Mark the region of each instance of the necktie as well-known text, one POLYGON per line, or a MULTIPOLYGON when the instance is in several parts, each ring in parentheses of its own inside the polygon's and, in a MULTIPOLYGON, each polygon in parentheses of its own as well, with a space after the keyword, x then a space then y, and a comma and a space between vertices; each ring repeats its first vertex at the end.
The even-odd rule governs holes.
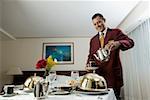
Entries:
POLYGON ((104 35, 103 32, 100 36, 100 40, 101 48, 105 47, 104 46, 104 35))

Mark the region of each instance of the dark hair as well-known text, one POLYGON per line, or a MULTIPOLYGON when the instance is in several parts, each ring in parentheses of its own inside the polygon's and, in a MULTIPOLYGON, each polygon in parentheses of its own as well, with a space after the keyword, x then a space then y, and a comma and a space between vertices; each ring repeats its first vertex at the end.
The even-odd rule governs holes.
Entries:
POLYGON ((97 13, 92 16, 92 20, 98 16, 104 20, 105 23, 105 19, 102 14, 98 13, 97 13))

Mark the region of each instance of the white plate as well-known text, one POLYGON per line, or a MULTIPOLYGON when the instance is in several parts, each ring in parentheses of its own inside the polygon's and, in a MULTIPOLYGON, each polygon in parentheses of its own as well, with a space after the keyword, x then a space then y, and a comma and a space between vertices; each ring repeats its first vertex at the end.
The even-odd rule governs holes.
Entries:
POLYGON ((24 89, 23 91, 27 93, 32 93, 34 91, 29 89, 24 89))
POLYGON ((57 92, 53 92, 50 94, 55 95, 66 95, 71 93, 68 91, 55 91, 57 92))
POLYGON ((89 70, 95 70, 99 68, 100 67, 85 67, 89 70))
POLYGON ((88 89, 80 87, 78 88, 82 91, 95 92, 104 92, 109 90, 107 89, 88 89))
POLYGON ((107 94, 109 92, 107 91, 96 91, 98 92, 90 91, 75 91, 78 93, 83 94, 94 95, 103 94, 107 94))

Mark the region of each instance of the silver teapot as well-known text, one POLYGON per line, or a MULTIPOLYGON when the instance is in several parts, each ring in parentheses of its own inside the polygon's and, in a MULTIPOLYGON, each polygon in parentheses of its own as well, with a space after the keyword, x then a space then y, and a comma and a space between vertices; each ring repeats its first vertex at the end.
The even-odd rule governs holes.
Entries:
POLYGON ((100 61, 108 61, 109 60, 110 50, 110 49, 103 48, 99 48, 96 52, 96 54, 93 54, 96 59, 100 61))
POLYGON ((34 95, 35 97, 39 97, 46 96, 48 92, 48 89, 49 83, 44 81, 40 82, 42 81, 38 81, 35 86, 34 89, 34 95))

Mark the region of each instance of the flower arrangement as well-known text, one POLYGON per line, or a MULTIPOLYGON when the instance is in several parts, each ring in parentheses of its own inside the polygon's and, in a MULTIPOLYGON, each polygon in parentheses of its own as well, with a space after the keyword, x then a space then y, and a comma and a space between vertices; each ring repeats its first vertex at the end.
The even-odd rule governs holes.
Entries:
POLYGON ((55 59, 53 60, 52 56, 49 56, 47 59, 43 59, 39 60, 36 64, 36 69, 40 69, 44 68, 45 70, 45 72, 43 78, 46 78, 47 75, 48 77, 49 73, 49 72, 54 65, 56 65, 57 61, 57 59, 55 59))

